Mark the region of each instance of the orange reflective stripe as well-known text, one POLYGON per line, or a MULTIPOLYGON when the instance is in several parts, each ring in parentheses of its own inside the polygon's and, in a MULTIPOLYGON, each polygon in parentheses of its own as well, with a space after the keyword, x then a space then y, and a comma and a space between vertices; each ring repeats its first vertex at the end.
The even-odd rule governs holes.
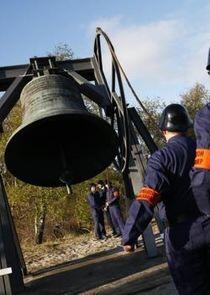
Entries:
POLYGON ((196 149, 196 156, 194 166, 196 168, 210 169, 210 150, 208 149, 196 149))
POLYGON ((151 188, 147 187, 142 187, 144 188, 141 188, 136 198, 138 200, 145 200, 147 201, 154 206, 159 202, 161 198, 160 193, 151 188))

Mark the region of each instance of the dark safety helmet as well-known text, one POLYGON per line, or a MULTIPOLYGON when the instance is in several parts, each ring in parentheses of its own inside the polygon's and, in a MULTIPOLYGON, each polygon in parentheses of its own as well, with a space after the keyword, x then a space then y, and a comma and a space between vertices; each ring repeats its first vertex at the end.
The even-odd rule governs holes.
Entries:
POLYGON ((173 132, 186 132, 191 126, 192 128, 193 123, 188 113, 188 112, 182 105, 178 104, 169 104, 163 111, 160 118, 159 124, 159 128, 163 131, 165 130, 173 132))

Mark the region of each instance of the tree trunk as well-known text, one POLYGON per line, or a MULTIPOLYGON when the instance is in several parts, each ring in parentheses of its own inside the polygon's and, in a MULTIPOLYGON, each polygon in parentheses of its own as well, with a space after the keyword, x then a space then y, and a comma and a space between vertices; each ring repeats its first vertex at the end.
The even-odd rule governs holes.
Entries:
POLYGON ((37 244, 41 244, 43 241, 43 237, 45 224, 46 212, 46 207, 45 205, 41 205, 41 207, 36 209, 35 224, 35 243, 37 244))

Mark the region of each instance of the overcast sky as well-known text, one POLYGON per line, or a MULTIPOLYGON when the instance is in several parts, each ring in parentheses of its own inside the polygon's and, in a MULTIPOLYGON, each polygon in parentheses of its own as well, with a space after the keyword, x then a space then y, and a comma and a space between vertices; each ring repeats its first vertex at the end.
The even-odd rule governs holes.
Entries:
MULTIPOLYGON (((210 2, 206 0, 126 0, 104 0, 62 0, 58 1, 50 0, 0 0, 1 7, 0 28, 1 32, 0 37, 1 42, 0 51, 0 66, 27 63, 31 56, 42 56, 53 50, 54 46, 61 42, 68 43, 74 52, 76 57, 83 58, 93 55, 93 42, 95 34, 95 28, 99 26, 106 31, 114 45, 117 54, 123 66, 135 89, 141 98, 152 97, 159 97, 169 102, 177 101, 180 94, 193 86, 195 82, 200 82, 210 89, 210 80, 205 69, 207 61, 208 49, 210 45, 210 2)), ((105 49, 104 54, 104 63, 109 66, 109 58, 105 49)))

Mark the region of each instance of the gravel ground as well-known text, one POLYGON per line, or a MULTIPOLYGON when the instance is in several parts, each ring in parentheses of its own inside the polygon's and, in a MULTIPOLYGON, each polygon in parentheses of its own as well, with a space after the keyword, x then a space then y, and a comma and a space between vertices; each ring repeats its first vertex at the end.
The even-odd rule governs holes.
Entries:
POLYGON ((30 273, 38 271, 44 268, 47 268, 55 265, 60 264, 80 258, 93 254, 108 250, 114 249, 120 246, 121 241, 121 237, 115 238, 110 235, 109 234, 107 240, 97 240, 94 238, 92 233, 88 234, 84 234, 77 236, 69 235, 62 239, 52 242, 46 242, 41 245, 32 245, 28 246, 24 245, 22 247, 23 253, 28 271, 30 273))

